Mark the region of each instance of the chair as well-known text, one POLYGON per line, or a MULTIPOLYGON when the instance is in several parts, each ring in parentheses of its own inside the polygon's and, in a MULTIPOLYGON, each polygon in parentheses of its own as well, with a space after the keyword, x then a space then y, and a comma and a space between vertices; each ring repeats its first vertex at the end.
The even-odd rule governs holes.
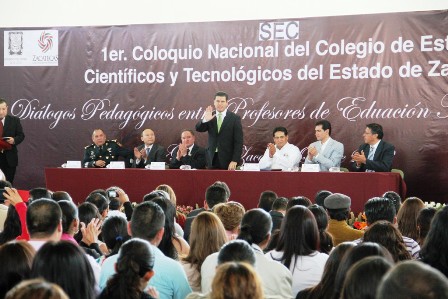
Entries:
POLYGON ((391 172, 399 173, 402 179, 404 179, 404 172, 402 170, 398 169, 392 169, 391 172))
POLYGON ((342 167, 340 167, 340 171, 343 172, 349 172, 348 168, 342 167))

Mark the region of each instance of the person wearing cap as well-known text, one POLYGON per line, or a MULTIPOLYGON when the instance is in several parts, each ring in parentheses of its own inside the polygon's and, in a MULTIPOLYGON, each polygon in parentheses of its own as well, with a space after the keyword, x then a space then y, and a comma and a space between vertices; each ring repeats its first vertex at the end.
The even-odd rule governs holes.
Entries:
POLYGON ((330 217, 327 231, 333 236, 334 246, 346 241, 352 241, 362 237, 364 232, 351 227, 347 224, 347 220, 349 217, 351 202, 351 198, 343 194, 339 193, 334 193, 327 197, 324 201, 324 205, 330 217))

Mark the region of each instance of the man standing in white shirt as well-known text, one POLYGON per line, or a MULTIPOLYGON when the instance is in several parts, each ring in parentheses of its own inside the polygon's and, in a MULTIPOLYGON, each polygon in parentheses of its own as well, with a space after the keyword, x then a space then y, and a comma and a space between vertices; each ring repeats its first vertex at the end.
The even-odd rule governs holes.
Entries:
POLYGON ((320 171, 328 171, 332 167, 338 167, 340 166, 344 151, 344 147, 343 144, 331 138, 331 123, 326 120, 319 120, 315 125, 315 134, 317 141, 309 145, 308 150, 308 154, 305 160, 305 164, 320 164, 320 171))
POLYGON ((269 170, 276 169, 287 170, 291 170, 296 167, 299 167, 299 163, 302 157, 301 153, 298 147, 292 144, 288 143, 288 133, 286 128, 282 127, 276 127, 273 131, 274 145, 273 143, 269 143, 265 152, 263 156, 260 160, 259 165, 261 170, 269 170))

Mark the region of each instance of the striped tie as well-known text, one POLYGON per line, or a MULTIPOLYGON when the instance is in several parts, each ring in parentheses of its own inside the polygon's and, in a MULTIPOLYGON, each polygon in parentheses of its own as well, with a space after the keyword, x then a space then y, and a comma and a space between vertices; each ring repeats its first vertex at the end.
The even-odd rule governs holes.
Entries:
POLYGON ((368 159, 369 160, 373 160, 374 156, 374 147, 372 146, 371 145, 370 150, 368 156, 367 160, 368 159))

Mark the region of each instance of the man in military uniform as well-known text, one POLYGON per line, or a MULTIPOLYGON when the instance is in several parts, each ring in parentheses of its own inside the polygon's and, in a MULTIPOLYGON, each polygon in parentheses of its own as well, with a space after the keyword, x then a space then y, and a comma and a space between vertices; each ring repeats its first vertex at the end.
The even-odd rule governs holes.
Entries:
POLYGON ((129 150, 124 148, 115 140, 107 140, 105 134, 102 129, 94 129, 92 136, 93 144, 85 147, 83 163, 84 166, 90 168, 104 168, 112 161, 117 161, 120 156, 124 158, 125 163, 126 167, 130 167, 130 159, 132 159, 132 152, 129 150))

